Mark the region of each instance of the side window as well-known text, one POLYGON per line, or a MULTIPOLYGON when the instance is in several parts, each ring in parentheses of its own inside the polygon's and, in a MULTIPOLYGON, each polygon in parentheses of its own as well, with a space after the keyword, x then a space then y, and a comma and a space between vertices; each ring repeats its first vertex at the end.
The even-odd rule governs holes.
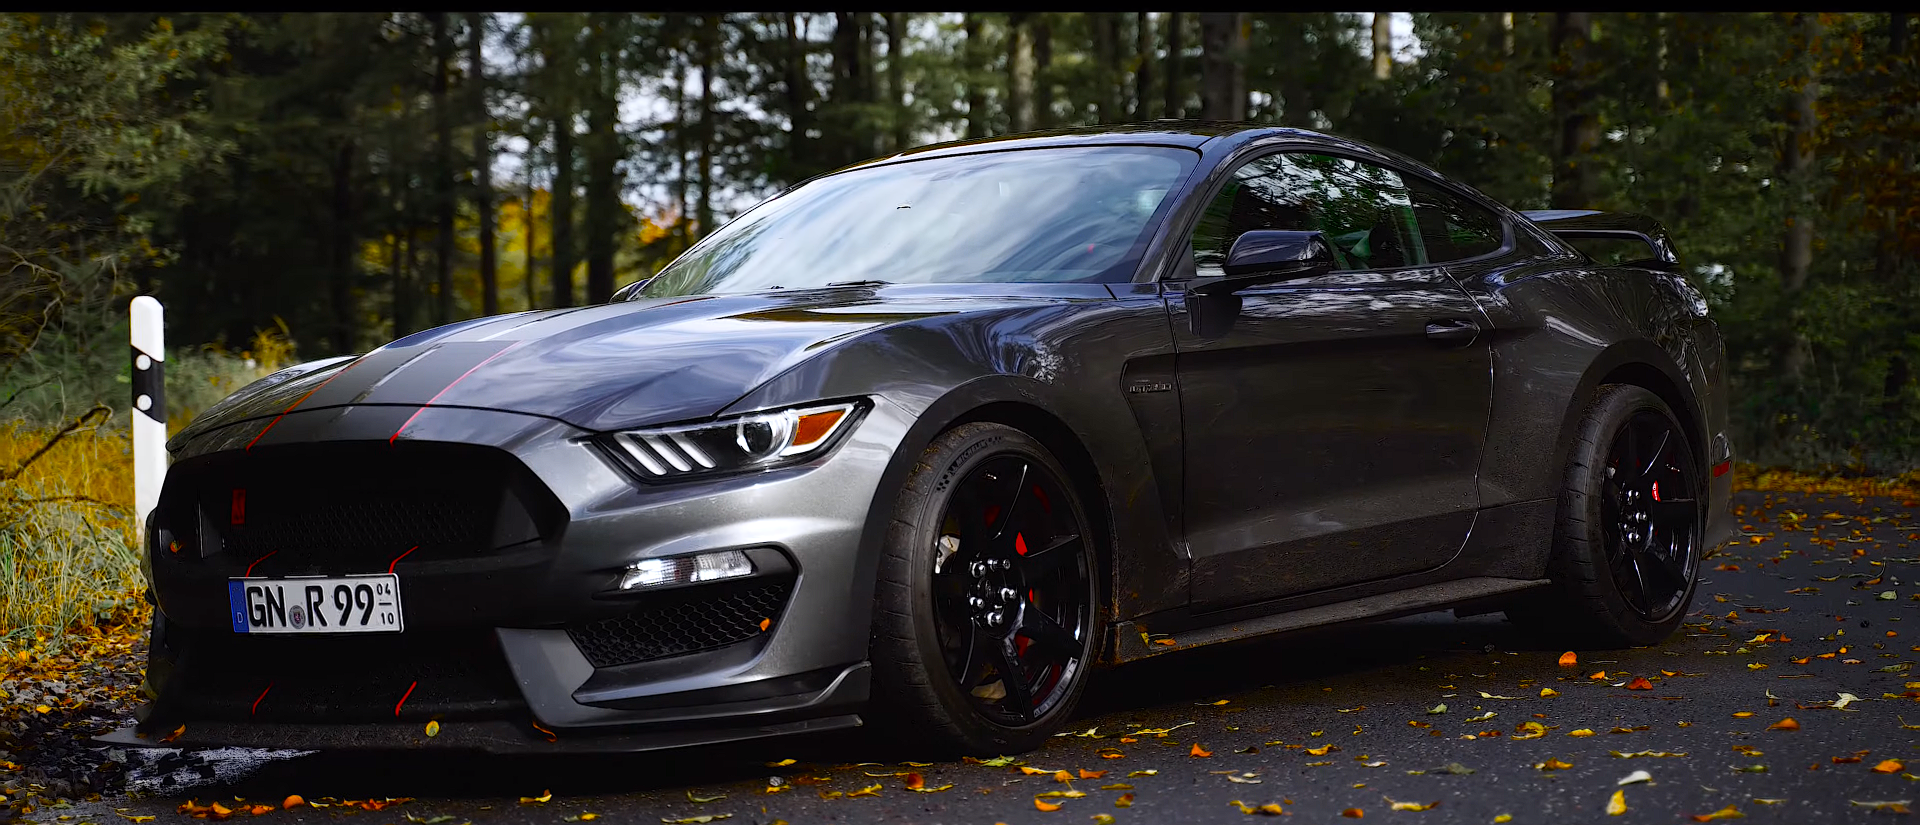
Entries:
POLYGON ((1289 153, 1253 159, 1237 170, 1223 191, 1204 209, 1191 241, 1198 276, 1219 276, 1227 252, 1242 232, 1259 229, 1323 232, 1332 243, 1340 270, 1384 269, 1424 264, 1427 260, 1415 218, 1414 202, 1398 172, 1353 160, 1323 155, 1289 153))
POLYGON ((1502 247, 1504 240, 1504 228, 1500 217, 1494 212, 1425 181, 1414 179, 1409 181, 1413 207, 1422 241, 1431 263, 1445 263, 1473 258, 1491 253, 1502 247))

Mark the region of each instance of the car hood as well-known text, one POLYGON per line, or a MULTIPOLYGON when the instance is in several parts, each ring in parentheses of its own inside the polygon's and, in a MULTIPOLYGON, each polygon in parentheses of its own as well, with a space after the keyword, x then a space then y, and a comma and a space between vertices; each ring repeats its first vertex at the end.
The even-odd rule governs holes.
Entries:
POLYGON ((600 431, 711 416, 773 377, 847 337, 884 326, 1005 302, 979 297, 885 301, 872 288, 838 288, 777 293, 652 299, 565 310, 538 311, 466 321, 410 335, 361 357, 260 388, 250 387, 193 421, 178 437, 182 440, 211 429, 286 412, 349 405, 424 405, 480 408, 547 416, 587 430, 600 431))

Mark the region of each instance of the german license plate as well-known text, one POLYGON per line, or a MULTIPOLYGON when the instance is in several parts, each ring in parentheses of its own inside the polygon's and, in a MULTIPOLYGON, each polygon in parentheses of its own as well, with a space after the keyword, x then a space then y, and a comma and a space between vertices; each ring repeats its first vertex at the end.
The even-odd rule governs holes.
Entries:
POLYGON ((397 578, 393 573, 340 577, 238 578, 229 580, 230 616, 235 633, 266 634, 308 634, 398 632, 404 630, 397 578))

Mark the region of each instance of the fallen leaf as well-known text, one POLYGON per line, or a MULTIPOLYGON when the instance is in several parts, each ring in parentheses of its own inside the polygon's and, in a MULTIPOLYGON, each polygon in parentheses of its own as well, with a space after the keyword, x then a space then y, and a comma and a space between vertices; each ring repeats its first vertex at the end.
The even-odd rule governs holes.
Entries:
POLYGON ((1689 754, 1685 752, 1667 752, 1647 750, 1631 752, 1610 751, 1611 755, 1617 758, 1653 757, 1657 758, 1678 757, 1684 757, 1689 754))
POLYGON ((1496 825, 1500 825, 1506 823, 1511 822, 1513 818, 1511 814, 1503 813, 1496 816, 1493 821, 1496 825))
POLYGON ((1744 814, 1732 804, 1712 813, 1694 815, 1690 818, 1697 822, 1705 822, 1719 820, 1745 818, 1744 814))
POLYGON ((1757 804, 1771 805, 1783 804, 1789 800, 1782 798, 1753 798, 1752 801, 1757 804))
POLYGON ((1741 712, 1736 712, 1731 715, 1735 718, 1749 718, 1755 716, 1754 712, 1743 711, 1741 712))
POLYGON ((1036 794, 1036 798, 1063 798, 1067 799, 1082 798, 1086 796, 1085 792, 1074 790, 1068 790, 1064 791, 1049 791, 1036 794))
POLYGON ((1096 825, 1112 825, 1115 821, 1115 817, 1111 814, 1102 813, 1091 816, 1096 825))
POLYGON ((553 795, 551 791, 547 790, 541 796, 535 797, 519 797, 520 804, 544 804, 548 802, 552 799, 553 795))
POLYGON ((1126 775, 1130 778, 1134 778, 1150 776, 1154 776, 1158 773, 1157 769, 1146 769, 1142 770, 1131 771, 1126 775))
POLYGON ((1479 696, 1484 699, 1507 700, 1517 700, 1523 697, 1509 697, 1501 695, 1495 695, 1482 691, 1479 692, 1479 696))
POLYGON ((1348 818, 1355 818, 1353 819, 1363 818, 1364 814, 1363 810, 1358 808, 1349 808, 1342 811, 1342 816, 1348 818))
POLYGON ((1387 800, 1392 810, 1401 811, 1427 811, 1439 805, 1439 801, 1428 803, 1404 802, 1394 801, 1389 798, 1387 800))
POLYGON ((1071 773, 1065 770, 1054 771, 1053 777, 1056 782, 1065 783, 1070 782, 1073 777, 1071 773))
POLYGON ((702 804, 721 800, 726 798, 727 795, 723 793, 712 796, 697 796, 692 789, 687 789, 684 794, 689 802, 702 804))
POLYGON ((1591 674, 1588 678, 1596 680, 1602 680, 1606 678, 1606 671, 1602 670, 1591 674))
POLYGON ((1572 667, 1577 665, 1578 661, 1577 654, 1572 651, 1567 651, 1560 656, 1558 660, 1559 666, 1566 667, 1572 667))
POLYGON ((1615 816, 1624 814, 1628 809, 1625 799, 1625 795, 1624 790, 1615 790, 1609 799, 1605 807, 1605 811, 1608 815, 1615 816))
POLYGON ((1113 783, 1101 786, 1100 790, 1133 790, 1133 786, 1128 783, 1113 783))
POLYGON ((1881 762, 1870 769, 1874 773, 1889 774, 1898 773, 1904 769, 1904 765, 1900 762, 1892 759, 1888 759, 1881 762))
POLYGON ((1013 757, 1003 755, 992 758, 983 760, 976 760, 970 757, 967 759, 983 766, 992 767, 1002 767, 1016 764, 1018 760, 1013 757))
POLYGON ((883 786, 877 783, 855 791, 851 791, 846 794, 847 798, 862 797, 878 797, 883 786))
POLYGON ((1551 688, 1543 687, 1541 690, 1539 695, 1543 698, 1548 698, 1558 696, 1558 692, 1551 688))
POLYGON ((1616 784, 1621 786, 1643 782, 1652 782, 1652 775, 1648 772, 1644 770, 1636 770, 1625 777, 1617 781, 1616 784))
POLYGON ((1733 771, 1744 773, 1762 773, 1767 771, 1767 766, 1758 764, 1743 766, 1729 766, 1733 771))
POLYGON ((1573 767, 1571 763, 1564 762, 1556 758, 1550 758, 1542 763, 1538 763, 1534 765, 1535 769, 1546 771, 1561 770, 1573 767))
POLYGON ((1313 756, 1326 756, 1330 751, 1339 749, 1337 745, 1328 744, 1317 748, 1309 748, 1305 749, 1306 753, 1313 756))
POLYGON ((1252 778, 1234 775, 1227 775, 1226 777, 1230 782, 1238 784, 1261 784, 1261 780, 1256 778, 1252 778))
POLYGON ((1891 813, 1902 814, 1907 814, 1911 812, 1907 807, 1909 800, 1889 801, 1865 801, 1849 800, 1850 804, 1854 806, 1864 807, 1874 810, 1883 810, 1891 813))
POLYGON ((1056 771, 1047 770, 1036 768, 1029 766, 1020 766, 1019 769, 1022 774, 1027 775, 1054 775, 1056 771))
POLYGON ((1133 793, 1129 792, 1123 794, 1115 800, 1115 806, 1119 808, 1130 808, 1135 797, 1133 793))
POLYGON ((168 734, 160 738, 160 742, 164 743, 174 741, 184 734, 186 726, 183 724, 168 734))
POLYGON ((661 821, 667 825, 705 825, 712 822, 732 818, 732 813, 720 813, 673 819, 663 817, 661 821))
POLYGON ((152 815, 129 815, 116 812, 116 814, 122 818, 134 823, 144 823, 154 821, 156 817, 152 815))
POLYGON ((1494 718, 1497 714, 1492 711, 1487 711, 1481 715, 1469 718, 1465 720, 1468 723, 1485 721, 1494 718))
POLYGON ((440 726, 438 720, 430 720, 425 727, 425 735, 430 738, 435 737, 440 733, 440 726))
POLYGON ((1191 747, 1189 756, 1195 758, 1207 758, 1213 756, 1212 752, 1205 750, 1199 743, 1194 743, 1191 747))
POLYGON ((1626 685, 1626 689, 1631 690, 1651 690, 1654 685, 1644 677, 1636 677, 1626 685))
POLYGON ((1078 771, 1079 779, 1096 779, 1103 778, 1108 771, 1091 771, 1083 768, 1078 771))
POLYGON ((1447 706, 1445 703, 1441 703, 1426 711, 1430 715, 1446 714, 1447 706))
POLYGON ((1516 727, 1516 732, 1511 738, 1515 740, 1524 740, 1540 738, 1546 734, 1546 729, 1540 722, 1528 721, 1516 727))
POLYGON ((1857 701, 1861 701, 1860 698, 1850 693, 1842 692, 1831 706, 1835 709, 1846 709, 1847 705, 1857 701))
POLYGON ((765 763, 767 767, 784 767, 796 764, 797 760, 790 758, 772 762, 765 763))
POLYGON ((300 796, 296 794, 287 796, 282 803, 282 809, 290 809, 296 807, 301 806, 306 804, 305 800, 300 796))
POLYGON ((1594 730, 1582 728, 1571 731, 1566 735, 1574 737, 1589 737, 1595 735, 1594 730))
POLYGON ((1790 717, 1786 717, 1779 721, 1768 726, 1768 730, 1796 731, 1800 729, 1800 723, 1790 717))

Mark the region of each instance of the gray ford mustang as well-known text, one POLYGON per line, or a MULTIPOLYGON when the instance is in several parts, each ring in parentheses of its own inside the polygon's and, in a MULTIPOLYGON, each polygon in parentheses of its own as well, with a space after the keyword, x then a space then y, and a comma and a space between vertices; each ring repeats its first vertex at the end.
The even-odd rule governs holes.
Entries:
POLYGON ((1065 723, 1095 669, 1249 636, 1434 610, 1498 611, 1571 645, 1640 646, 1666 638, 1688 610, 1702 556, 1732 534, 1722 339, 1658 222, 1617 212, 1516 213, 1409 160, 1347 140, 1285 128, 1162 123, 965 142, 909 151, 815 178, 757 206, 605 305, 476 319, 408 336, 364 355, 295 366, 236 392, 179 433, 146 550, 155 614, 144 708, 121 742, 288 747, 645 750, 870 725, 911 733, 929 751, 989 753, 1033 748, 1065 723), (1581 249, 1605 242, 1637 250, 1604 263, 1581 249))

